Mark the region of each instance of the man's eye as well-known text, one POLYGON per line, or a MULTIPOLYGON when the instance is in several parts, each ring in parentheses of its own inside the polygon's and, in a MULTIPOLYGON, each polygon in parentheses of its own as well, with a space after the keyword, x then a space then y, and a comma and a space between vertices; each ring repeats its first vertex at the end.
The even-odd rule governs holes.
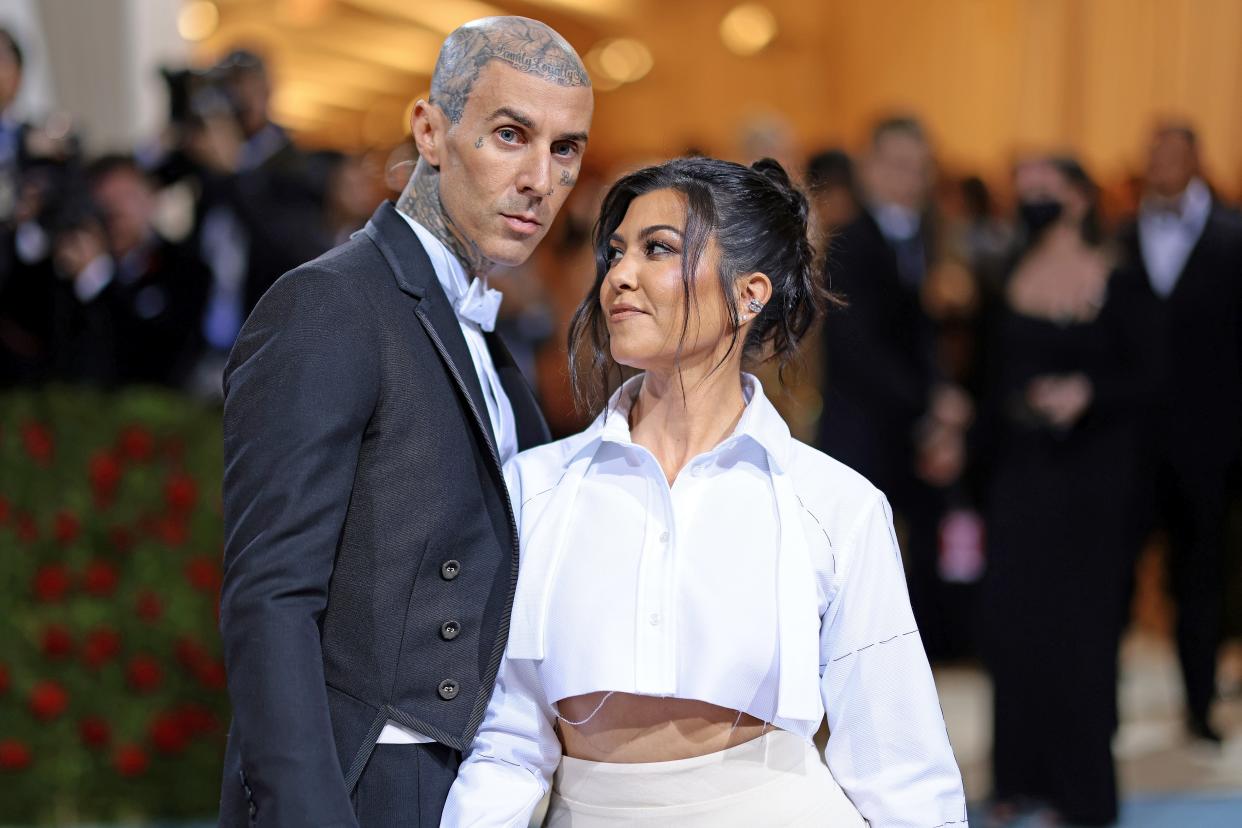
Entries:
POLYGON ((501 140, 510 143, 516 143, 520 136, 518 132, 511 128, 501 128, 497 133, 501 140))
POLYGON ((569 158, 575 156, 577 153, 577 145, 570 143, 556 145, 553 150, 555 154, 561 157, 569 158))

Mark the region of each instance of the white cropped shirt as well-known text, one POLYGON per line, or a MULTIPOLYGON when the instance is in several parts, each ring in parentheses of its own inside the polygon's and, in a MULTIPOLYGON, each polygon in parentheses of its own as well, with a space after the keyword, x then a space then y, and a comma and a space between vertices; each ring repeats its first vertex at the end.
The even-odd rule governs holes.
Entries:
POLYGON ((627 418, 642 377, 626 382, 594 424, 578 435, 518 455, 504 468, 520 526, 521 566, 506 653, 489 709, 446 802, 442 826, 526 826, 560 759, 555 702, 599 690, 693 699, 743 711, 810 740, 826 712, 831 733, 825 756, 834 777, 871 826, 965 826, 965 799, 930 672, 911 611, 887 500, 859 474, 794 439, 753 376, 743 375, 746 409, 731 437, 688 463, 670 488, 654 455, 631 441, 627 418))

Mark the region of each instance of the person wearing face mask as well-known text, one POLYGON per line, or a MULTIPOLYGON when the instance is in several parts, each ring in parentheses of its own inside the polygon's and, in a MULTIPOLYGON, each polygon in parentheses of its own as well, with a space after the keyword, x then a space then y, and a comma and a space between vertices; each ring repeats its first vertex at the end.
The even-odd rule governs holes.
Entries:
POLYGON ((1127 563, 1133 560, 1131 520, 1137 489, 1143 410, 1151 401, 1158 354, 1152 349, 1151 317, 1130 311, 1129 283, 1099 238, 1093 184, 1078 162, 1067 158, 1035 158, 1017 165, 1015 183, 1023 244, 1005 281, 987 352, 991 363, 980 424, 980 455, 988 460, 986 511, 989 560, 982 593, 982 648, 994 685, 994 817, 1004 825, 1024 802, 1040 802, 1066 823, 1105 826, 1117 819, 1117 794, 1110 742, 1117 723, 1116 666, 1127 563))
POLYGON ((907 593, 887 498, 859 473, 796 440, 747 367, 770 358, 786 365, 817 317, 823 301, 808 237, 808 203, 775 160, 750 165, 687 157, 626 175, 605 196, 595 234, 595 281, 570 325, 570 373, 583 408, 599 415, 583 433, 518 455, 505 469, 518 517, 522 560, 508 646, 491 704, 449 797, 442 826, 523 828, 550 786, 549 828, 620 826, 829 826, 966 825, 964 793, 907 593), (822 760, 811 741, 826 713, 831 734, 822 760))

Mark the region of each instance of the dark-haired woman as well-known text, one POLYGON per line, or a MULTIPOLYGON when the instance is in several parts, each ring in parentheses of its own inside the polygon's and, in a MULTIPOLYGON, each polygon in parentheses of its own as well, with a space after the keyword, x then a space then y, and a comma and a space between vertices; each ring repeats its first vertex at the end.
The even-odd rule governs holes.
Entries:
POLYGON ((983 597, 985 656, 994 680, 994 788, 996 822, 1006 825, 1025 804, 1049 806, 1065 823, 1104 826, 1117 818, 1117 797, 1110 743, 1116 724, 1116 663, 1127 571, 1132 562, 1134 484, 1141 469, 1139 427, 1155 370, 1151 353, 1152 322, 1125 308, 1140 307, 1123 295, 1130 284, 1098 241, 1092 183, 1077 162, 1067 159, 1035 159, 1018 165, 1014 179, 1027 244, 1006 280, 989 353, 994 367, 984 410, 986 456, 990 464, 987 513, 989 562, 983 597))
POLYGON ((822 305, 807 237, 807 203, 775 161, 741 165, 701 158, 676 160, 623 177, 606 196, 596 234, 597 279, 573 321, 571 343, 577 391, 600 415, 584 433, 517 456, 505 470, 519 517, 522 559, 508 645, 491 705, 451 792, 442 825, 523 827, 555 776, 547 825, 828 826, 965 824, 964 796, 929 669, 910 609, 887 501, 865 478, 794 439, 754 377, 743 372, 744 360, 791 357, 822 305), (810 741, 826 711, 831 732, 824 765, 810 741), (624 368, 641 371, 605 398, 624 368))

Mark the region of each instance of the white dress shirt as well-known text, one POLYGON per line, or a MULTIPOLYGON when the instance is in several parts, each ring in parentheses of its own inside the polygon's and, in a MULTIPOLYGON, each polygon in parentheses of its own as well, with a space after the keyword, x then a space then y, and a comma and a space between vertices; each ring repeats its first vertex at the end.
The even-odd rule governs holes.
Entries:
POLYGON ((1210 190, 1200 178, 1194 178, 1178 200, 1176 210, 1160 210, 1147 203, 1141 209, 1139 218, 1140 244, 1145 267, 1153 290, 1162 298, 1166 298, 1173 292, 1192 251, 1202 234, 1211 210, 1212 200, 1210 190))
POLYGON ((965 799, 930 671, 912 614, 887 500, 859 474, 794 439, 755 378, 744 374, 745 410, 733 435, 687 464, 670 487, 654 455, 631 441, 627 418, 642 377, 627 382, 586 432, 521 454, 504 469, 520 524, 521 566, 506 653, 485 719, 448 797, 442 826, 525 826, 560 760, 555 704, 563 698, 602 691, 694 699, 749 713, 810 741, 826 711, 831 732, 825 756, 835 779, 873 827, 965 824, 965 799))
MULTIPOLYGON (((458 314, 458 320, 482 389, 501 461, 506 464, 517 452, 516 426, 511 404, 501 385, 480 324, 458 314)), ((451 304, 457 309, 470 288, 469 279, 460 261, 446 246, 421 224, 398 211, 418 237, 451 304)), ((436 740, 391 720, 381 730, 377 743, 430 743, 436 740)))

